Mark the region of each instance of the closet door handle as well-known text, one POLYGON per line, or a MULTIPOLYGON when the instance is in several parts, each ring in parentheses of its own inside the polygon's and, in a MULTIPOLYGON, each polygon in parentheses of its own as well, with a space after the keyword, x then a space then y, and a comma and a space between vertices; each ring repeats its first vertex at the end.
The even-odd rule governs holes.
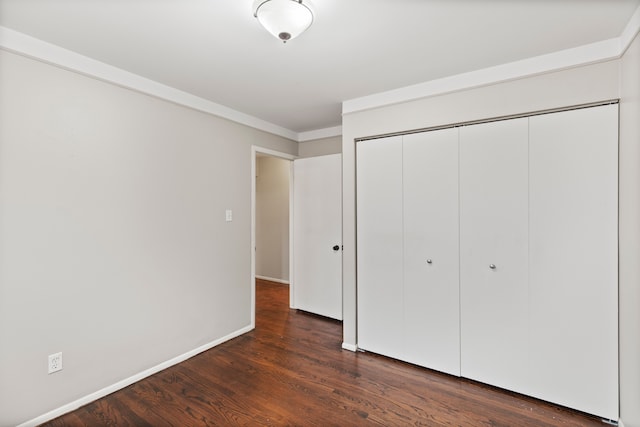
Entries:
POLYGON ((339 245, 335 245, 331 248, 335 251, 337 251, 341 248, 340 247, 339 245))
POLYGON ((427 259, 426 263, 427 261, 427 264, 432 264, 432 260, 431 259, 427 259))
POLYGON ((490 264, 489 267, 491 270, 495 270, 496 269, 496 265, 494 264, 490 264))

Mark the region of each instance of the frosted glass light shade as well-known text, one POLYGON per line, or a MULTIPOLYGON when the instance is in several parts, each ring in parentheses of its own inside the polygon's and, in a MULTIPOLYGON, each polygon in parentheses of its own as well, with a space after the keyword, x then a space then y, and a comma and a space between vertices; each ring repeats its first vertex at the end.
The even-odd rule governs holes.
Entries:
POLYGON ((300 0, 265 0, 258 3, 254 15, 267 31, 284 42, 295 38, 308 29, 313 21, 313 14, 310 8, 300 0))

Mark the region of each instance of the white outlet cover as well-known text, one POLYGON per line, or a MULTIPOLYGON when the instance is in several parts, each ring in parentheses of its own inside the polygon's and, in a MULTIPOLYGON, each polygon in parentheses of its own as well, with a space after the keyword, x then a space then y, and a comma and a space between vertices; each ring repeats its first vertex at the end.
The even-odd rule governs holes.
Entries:
POLYGON ((52 354, 48 356, 48 374, 54 373, 59 371, 63 369, 62 358, 62 352, 52 354))
POLYGON ((225 213, 225 218, 227 222, 231 222, 233 219, 233 215, 232 210, 228 209, 225 213))

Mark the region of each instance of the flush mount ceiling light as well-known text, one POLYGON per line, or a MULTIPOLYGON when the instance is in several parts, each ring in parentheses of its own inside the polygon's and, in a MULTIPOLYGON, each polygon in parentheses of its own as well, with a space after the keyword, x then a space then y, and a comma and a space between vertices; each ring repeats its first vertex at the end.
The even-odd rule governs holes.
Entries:
POLYGON ((284 42, 295 38, 308 29, 313 21, 313 11, 309 8, 307 0, 303 5, 303 0, 259 0, 254 3, 254 15, 267 31, 284 42))

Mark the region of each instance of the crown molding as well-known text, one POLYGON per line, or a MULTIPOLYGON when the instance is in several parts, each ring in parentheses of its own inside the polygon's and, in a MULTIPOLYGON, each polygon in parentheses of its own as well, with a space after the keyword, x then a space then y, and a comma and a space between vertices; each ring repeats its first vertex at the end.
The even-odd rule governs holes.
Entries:
POLYGON ((263 120, 180 90, 168 86, 74 52, 5 27, 0 26, 0 48, 30 58, 81 74, 162 99, 263 131, 283 137, 291 140, 298 141, 298 133, 263 120))
POLYGON ((303 142, 320 139, 334 137, 342 135, 342 126, 336 126, 334 127, 314 130, 310 131, 302 132, 298 134, 298 142, 303 142))
POLYGON ((640 31, 640 7, 638 7, 627 24, 619 37, 535 57, 470 72, 459 74, 379 93, 344 101, 342 111, 343 115, 410 101, 449 93, 518 79, 571 68, 620 58, 640 31))
POLYGON ((634 13, 627 24, 620 37, 620 57, 624 54, 640 31, 640 5, 634 13))
POLYGON ((483 69, 442 78, 349 100, 343 102, 343 115, 410 101, 488 85, 575 67, 614 59, 620 56, 619 39, 615 38, 587 45, 483 69))

